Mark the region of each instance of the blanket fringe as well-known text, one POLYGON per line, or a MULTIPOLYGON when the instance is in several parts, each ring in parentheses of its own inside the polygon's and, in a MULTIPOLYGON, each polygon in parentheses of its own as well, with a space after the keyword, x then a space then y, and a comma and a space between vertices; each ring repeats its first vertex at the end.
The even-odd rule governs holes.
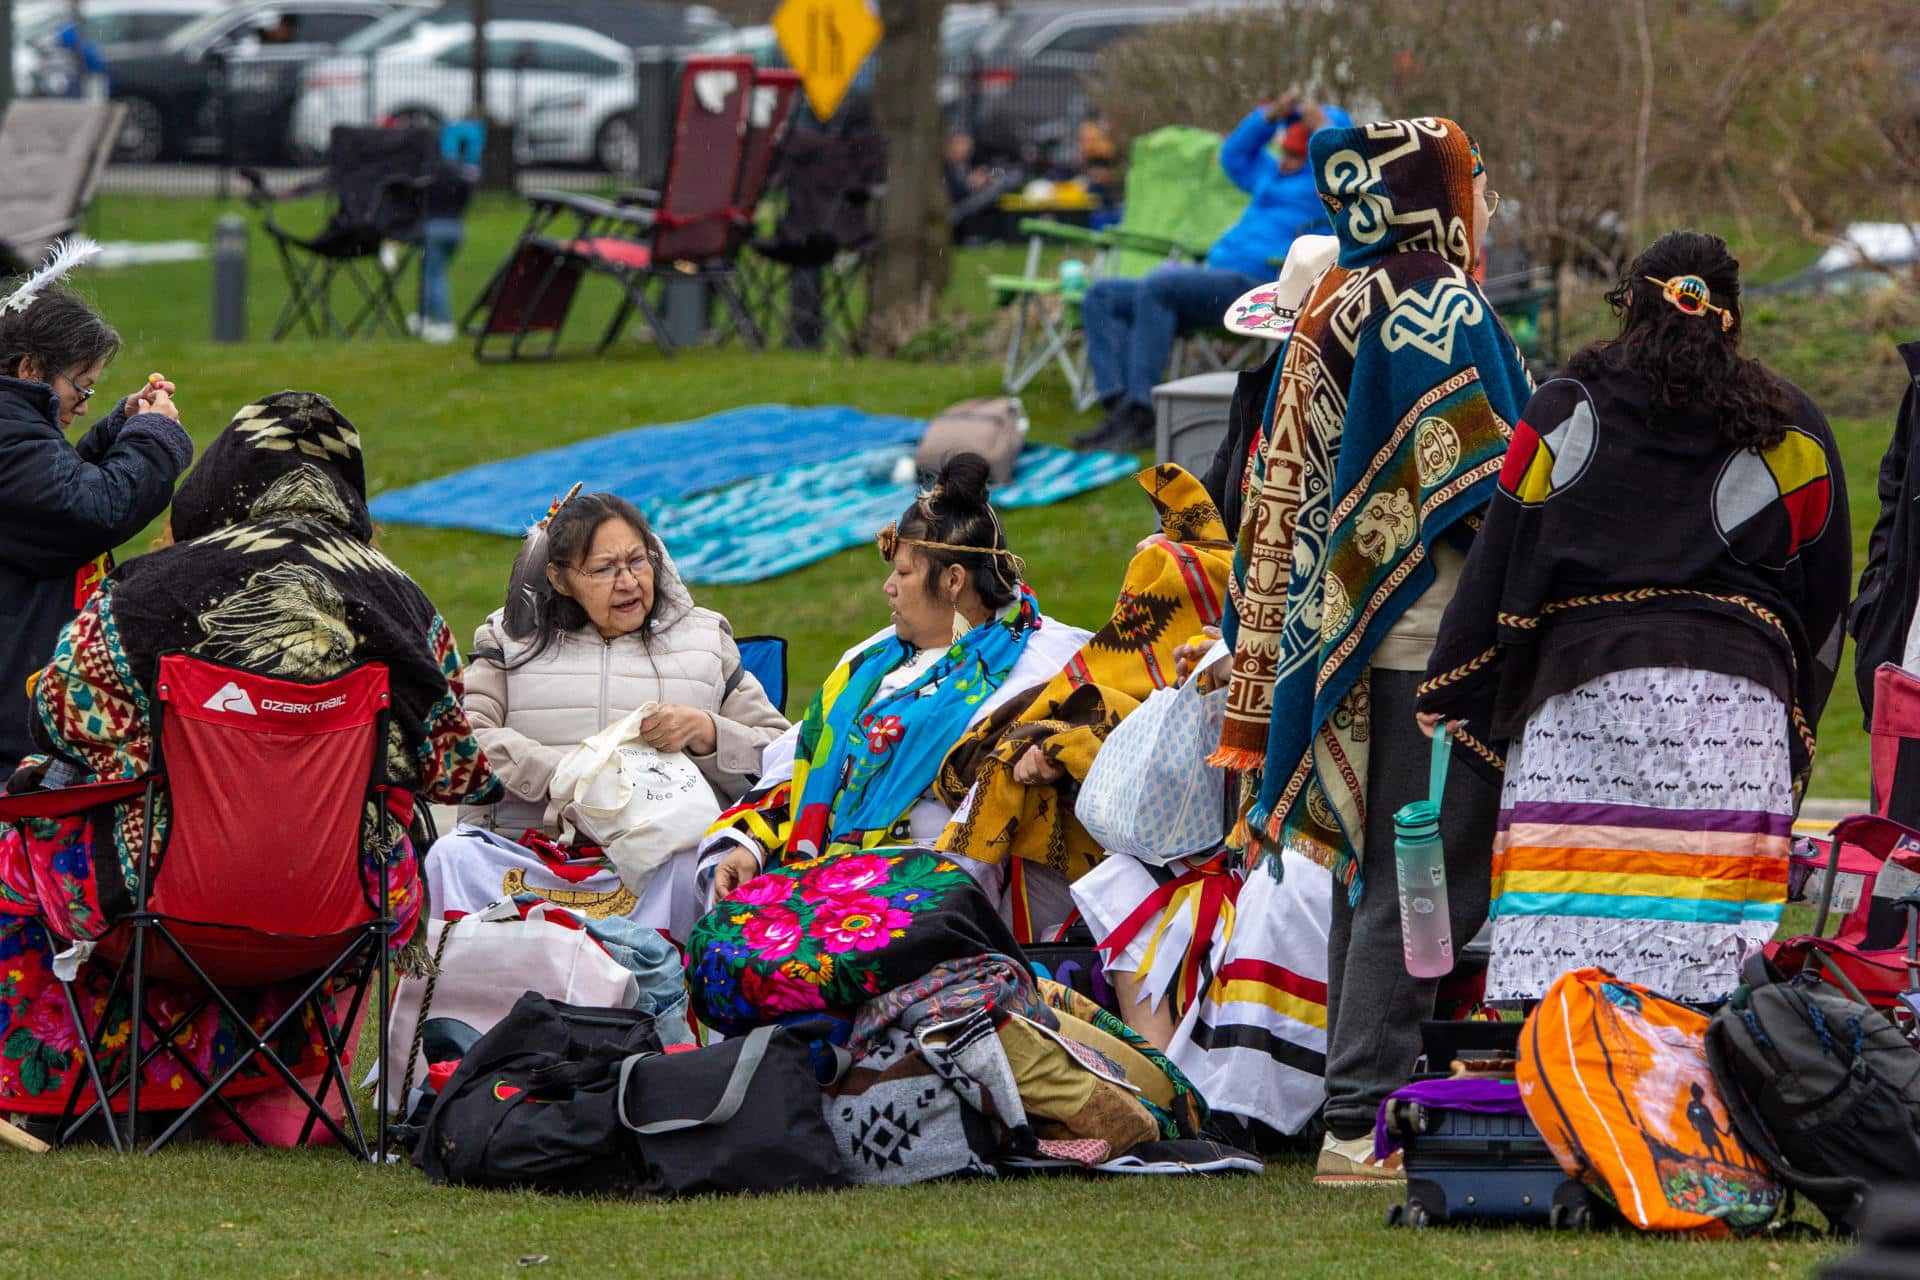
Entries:
POLYGON ((1222 768, 1241 773, 1255 772, 1263 767, 1265 759, 1264 751, 1258 751, 1246 748, 1222 745, 1209 756, 1207 763, 1213 767, 1222 768))

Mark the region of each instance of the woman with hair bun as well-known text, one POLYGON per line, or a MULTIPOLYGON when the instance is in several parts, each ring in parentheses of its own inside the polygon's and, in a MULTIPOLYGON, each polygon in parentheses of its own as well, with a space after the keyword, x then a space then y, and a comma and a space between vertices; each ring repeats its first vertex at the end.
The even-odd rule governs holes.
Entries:
MULTIPOLYGON (((891 569, 883 584, 891 624, 846 652, 799 724, 767 748, 759 788, 718 823, 703 844, 703 872, 712 868, 715 900, 725 898, 768 866, 845 851, 936 843, 953 812, 931 793, 946 753, 975 725, 1008 701, 1047 682, 1091 635, 1043 616, 989 498, 988 463, 966 452, 947 460, 929 489, 879 535, 879 550, 891 569)), ((1027 868, 1024 887, 1028 908, 1059 923, 1072 908, 1064 877, 1038 866, 1027 868)), ((1007 866, 948 854, 965 867, 1005 911, 1009 889, 1007 866)), ((1060 774, 1035 748, 1015 766, 1018 780, 1031 784, 1054 782, 1060 774)))
POLYGON ((1536 1000, 1562 972, 1592 964, 1686 1002, 1718 1002, 1738 984, 1742 961, 1772 937, 1785 904, 1791 824, 1814 758, 1814 733, 1837 671, 1850 578, 1851 539, 1842 465, 1827 421, 1803 392, 1739 350, 1743 330, 1738 263, 1718 236, 1677 230, 1651 244, 1608 296, 1621 320, 1618 336, 1583 350, 1527 404, 1416 702, 1424 728, 1464 719, 1464 734, 1505 754, 1501 815, 1494 847, 1490 1000, 1536 1000))

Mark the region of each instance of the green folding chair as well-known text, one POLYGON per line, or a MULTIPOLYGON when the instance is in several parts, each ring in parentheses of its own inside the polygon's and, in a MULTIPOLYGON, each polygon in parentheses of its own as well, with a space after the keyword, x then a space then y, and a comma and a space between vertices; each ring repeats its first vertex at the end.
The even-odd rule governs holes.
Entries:
MULTIPOLYGON (((1085 287, 1061 281, 1058 262, 1076 252, 1085 254, 1085 282, 1141 276, 1161 265, 1202 263, 1208 248, 1243 212, 1249 198, 1226 177, 1218 162, 1221 135, 1187 126, 1170 126, 1137 138, 1130 153, 1122 222, 1114 227, 1098 231, 1045 219, 1023 219, 1019 228, 1029 239, 1023 274, 988 276, 996 306, 1013 310, 1002 381, 1008 394, 1017 394, 1048 368, 1057 367, 1066 380, 1076 409, 1087 409, 1095 400, 1082 339, 1080 304, 1085 287)), ((1215 367, 1231 367, 1232 356, 1221 356, 1208 335, 1197 335, 1205 347, 1201 359, 1215 367)), ((1173 362, 1176 371, 1188 362, 1187 343, 1176 344, 1173 362)))

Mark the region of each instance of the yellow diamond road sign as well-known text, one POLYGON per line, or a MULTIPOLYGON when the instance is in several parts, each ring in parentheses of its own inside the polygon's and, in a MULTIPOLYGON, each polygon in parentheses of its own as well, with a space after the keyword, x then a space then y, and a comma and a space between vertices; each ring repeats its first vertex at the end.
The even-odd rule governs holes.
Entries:
POLYGON ((824 122, 834 114, 858 71, 881 38, 882 25, 869 9, 866 0, 784 0, 771 23, 790 65, 799 73, 814 114, 824 122))

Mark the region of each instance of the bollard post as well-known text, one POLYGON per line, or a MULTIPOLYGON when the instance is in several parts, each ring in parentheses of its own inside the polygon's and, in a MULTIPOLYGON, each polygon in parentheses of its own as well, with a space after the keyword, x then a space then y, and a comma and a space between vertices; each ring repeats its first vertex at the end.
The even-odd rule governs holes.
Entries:
POLYGON ((226 213, 217 220, 213 235, 212 260, 212 340, 217 343, 236 343, 246 339, 249 230, 247 220, 238 213, 226 213))

